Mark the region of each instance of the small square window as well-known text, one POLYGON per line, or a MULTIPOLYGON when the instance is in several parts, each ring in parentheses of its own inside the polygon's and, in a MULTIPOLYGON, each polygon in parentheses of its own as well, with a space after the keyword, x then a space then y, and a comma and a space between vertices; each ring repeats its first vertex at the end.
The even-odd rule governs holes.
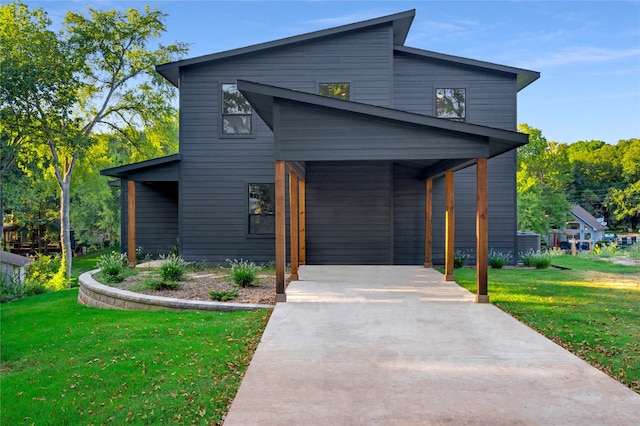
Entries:
POLYGON ((459 121, 464 121, 466 117, 466 94, 464 89, 438 88, 436 91, 436 116, 439 118, 444 118, 459 121))
POLYGON ((275 184, 248 184, 248 211, 249 215, 248 222, 248 233, 251 235, 275 235, 275 211, 274 207, 275 193, 275 184))
POLYGON ((237 88, 236 84, 222 84, 223 97, 222 114, 222 133, 226 135, 247 135, 252 133, 252 109, 250 104, 237 88))
POLYGON ((344 100, 350 100, 350 83, 320 83, 319 88, 319 95, 344 100))

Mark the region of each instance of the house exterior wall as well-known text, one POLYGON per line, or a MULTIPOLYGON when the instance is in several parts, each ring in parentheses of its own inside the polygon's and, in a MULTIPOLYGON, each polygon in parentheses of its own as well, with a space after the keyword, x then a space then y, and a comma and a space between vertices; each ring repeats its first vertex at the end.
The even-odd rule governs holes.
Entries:
MULTIPOLYGON (((516 76, 468 67, 393 51, 392 25, 382 25, 323 38, 183 68, 180 75, 180 134, 179 231, 180 253, 188 260, 224 263, 226 258, 242 258, 260 262, 273 261, 275 250, 273 237, 257 237, 248 234, 248 184, 274 183, 274 134, 254 112, 252 136, 243 137, 221 135, 221 85, 241 79, 318 94, 318 84, 325 82, 350 82, 350 100, 434 116, 436 88, 466 88, 467 122, 508 130, 516 129, 516 76)), ((307 263, 380 263, 421 264, 424 259, 424 183, 418 172, 387 161, 339 162, 337 158, 309 157, 307 163, 307 263), (338 219, 329 227, 328 218, 338 219)), ((489 160, 489 244, 493 249, 516 252, 515 152, 511 152, 489 160)), ((464 250, 475 251, 475 166, 456 173, 456 246, 464 250)), ((434 181, 434 263, 444 262, 444 179, 434 181)), ((288 135, 325 147, 340 141, 313 140, 312 126, 326 125, 332 117, 321 116, 321 121, 300 123, 299 133, 288 135)), ((442 137, 443 150, 453 156, 458 141, 442 137)), ((380 139, 375 123, 362 123, 362 131, 380 139)), ((390 134, 388 138, 390 146, 397 135, 390 134)), ((126 208, 123 204, 123 223, 126 223, 126 208)), ((368 143, 364 139, 360 149, 366 150, 368 143)), ((126 230, 123 226, 122 242, 126 242, 126 230)), ((298 152, 291 158, 300 159, 298 152)))
POLYGON ((243 258, 261 262, 273 261, 275 255, 274 238, 248 236, 248 215, 247 184, 252 183, 274 183, 273 133, 255 113, 253 119, 254 133, 251 137, 221 136, 221 83, 235 83, 237 79, 246 79, 317 94, 320 82, 349 82, 351 86, 351 100, 386 106, 391 104, 391 26, 384 26, 335 37, 228 60, 209 66, 196 67, 182 70, 180 91, 180 151, 182 155, 180 191, 181 203, 180 253, 188 259, 222 263, 228 258, 243 258))

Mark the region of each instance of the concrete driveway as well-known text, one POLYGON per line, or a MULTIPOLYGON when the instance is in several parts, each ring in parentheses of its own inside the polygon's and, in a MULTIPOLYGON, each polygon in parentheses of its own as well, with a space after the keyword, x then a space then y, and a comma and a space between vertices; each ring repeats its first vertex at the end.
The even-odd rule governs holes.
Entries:
POLYGON ((640 396, 490 304, 475 304, 473 295, 454 283, 445 283, 441 274, 434 270, 415 266, 307 266, 300 269, 300 281, 292 282, 287 289, 288 303, 277 304, 224 425, 463 425, 640 425, 640 396))

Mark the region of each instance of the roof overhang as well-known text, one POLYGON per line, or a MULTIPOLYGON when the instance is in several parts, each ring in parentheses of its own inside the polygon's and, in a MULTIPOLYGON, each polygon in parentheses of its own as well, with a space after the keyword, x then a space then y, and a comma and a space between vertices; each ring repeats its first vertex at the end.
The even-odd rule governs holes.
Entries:
POLYGON ((180 68, 184 67, 219 61, 243 55, 256 53, 288 45, 316 40, 381 25, 393 25, 393 44, 398 45, 404 45, 412 22, 415 16, 415 9, 407 11, 354 23, 308 33, 240 48, 163 64, 156 66, 156 71, 175 86, 179 87, 180 68))
POLYGON ((502 65, 489 62, 472 59, 451 55, 425 50, 403 46, 394 46, 394 51, 397 52, 422 58, 444 62, 453 63, 467 67, 514 75, 515 76, 518 92, 541 77, 539 72, 520 68, 502 65))
MULTIPOLYGON (((120 166, 102 170, 100 174, 104 176, 108 176, 123 179, 128 179, 130 176, 173 165, 179 163, 181 160, 181 154, 177 153, 172 155, 130 164, 120 166)), ((165 180, 169 181, 177 180, 172 177, 165 180)))
POLYGON ((523 146, 528 142, 528 135, 521 133, 444 119, 361 103, 341 100, 238 79, 238 88, 251 104, 256 112, 274 132, 274 152, 276 160, 297 161, 358 160, 389 160, 420 168, 425 178, 437 176, 449 170, 457 170, 475 163, 476 158, 483 157, 490 158, 523 146))

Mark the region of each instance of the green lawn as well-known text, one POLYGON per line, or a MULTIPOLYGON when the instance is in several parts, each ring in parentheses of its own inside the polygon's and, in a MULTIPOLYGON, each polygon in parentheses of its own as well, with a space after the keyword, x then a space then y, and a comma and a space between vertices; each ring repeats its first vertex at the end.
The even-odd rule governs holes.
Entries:
MULTIPOLYGON (((489 270, 489 293, 491 302, 518 319, 640 393, 640 267, 615 264, 605 259, 599 259, 593 256, 572 256, 564 255, 553 258, 552 264, 569 268, 570 270, 551 269, 535 270, 513 269, 489 270)), ((455 269, 455 279, 462 286, 475 293, 475 269, 455 269)))
POLYGON ((1 403, 0 424, 169 424, 220 424, 238 387, 270 314, 269 310, 225 313, 167 312, 134 312, 96 309, 77 304, 77 288, 30 297, 16 302, 0 305, 1 342, 0 399, 1 403))

